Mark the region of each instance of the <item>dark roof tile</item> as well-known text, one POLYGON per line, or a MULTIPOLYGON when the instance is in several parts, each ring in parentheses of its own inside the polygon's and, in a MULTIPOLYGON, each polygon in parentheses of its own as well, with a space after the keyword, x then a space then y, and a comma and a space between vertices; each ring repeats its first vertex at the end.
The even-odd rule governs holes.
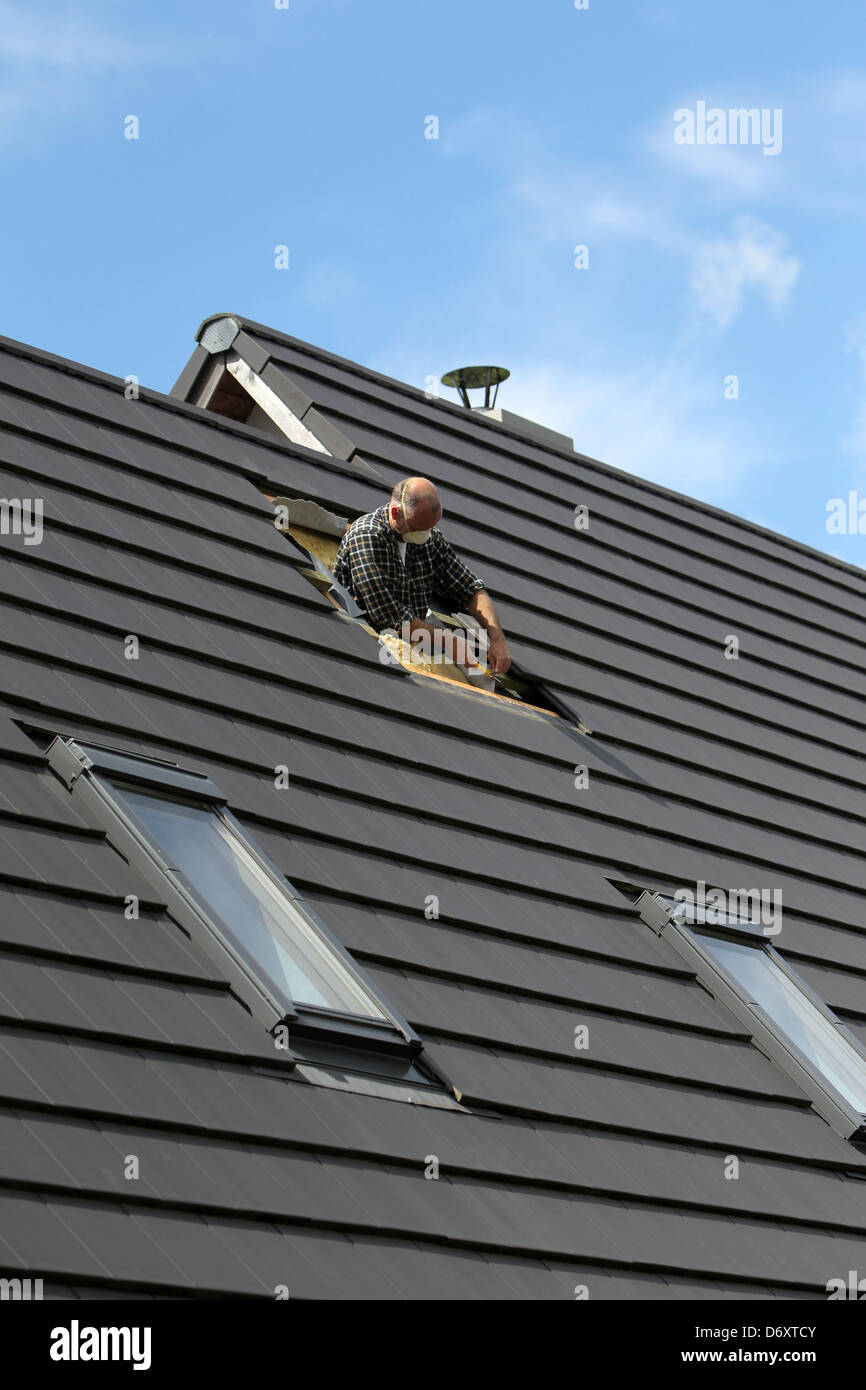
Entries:
POLYGON ((829 1127, 611 885, 611 878, 669 888, 689 879, 740 887, 758 878, 784 890, 783 953, 864 1036, 860 842, 861 622, 850 610, 865 590, 862 573, 691 500, 516 433, 244 319, 240 341, 261 369, 304 400, 308 422, 345 455, 355 449, 388 479, 419 470, 443 486, 447 532, 499 600, 519 660, 597 732, 582 739, 558 721, 380 665, 376 641, 310 587, 257 482, 352 516, 380 504, 385 486, 351 460, 329 459, 150 391, 126 402, 122 382, 10 342, 0 343, 0 416, 7 424, 2 488, 46 497, 46 531, 41 546, 7 545, 0 560, 4 652, 0 680, 0 947, 4 956, 0 1066, 4 1268, 43 1271, 49 1297, 216 1294, 272 1298, 280 1283, 297 1298, 570 1298, 581 1281, 599 1298, 820 1297, 829 1269, 848 1269, 866 1222, 858 1182, 866 1160, 829 1127), (206 772, 223 788, 232 809, 421 1035, 466 1099, 463 1113, 317 1085, 285 1067, 213 963, 159 908, 159 890, 139 879, 45 770, 42 750, 54 732, 94 738, 206 772), (713 657, 725 632, 741 631, 746 661, 730 670, 713 657), (592 531, 576 534, 570 509, 582 499, 592 508, 592 531), (128 922, 121 908, 130 891, 155 908, 128 922), (572 1047, 575 1023, 588 1022, 592 1044, 585 1056, 572 1047), (720 1177, 727 1153, 742 1158, 738 1183, 720 1177), (139 1185, 121 1176, 129 1153, 142 1157, 139 1185), (124 660, 122 637, 140 637, 140 661, 124 660), (424 1180, 425 1155, 441 1158, 440 1181, 424 1180), (590 790, 573 789, 576 764, 590 766, 590 790), (42 728, 44 743, 30 741, 11 716, 42 728), (274 790, 273 768, 290 767, 289 791, 274 790))

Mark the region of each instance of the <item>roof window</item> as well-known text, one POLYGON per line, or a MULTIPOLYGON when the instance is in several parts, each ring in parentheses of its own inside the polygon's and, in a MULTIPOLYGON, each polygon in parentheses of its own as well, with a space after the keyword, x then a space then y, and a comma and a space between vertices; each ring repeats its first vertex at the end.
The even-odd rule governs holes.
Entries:
POLYGON ((866 1049, 807 984, 769 940, 781 930, 781 921, 761 911, 762 895, 758 895, 758 911, 753 910, 758 890, 725 892, 699 883, 697 893, 682 888, 672 895, 620 886, 635 901, 643 921, 673 946, 712 995, 726 1005, 750 1033, 757 1045, 809 1095, 814 1107, 836 1131, 862 1148, 866 1143, 866 1049), (750 911, 742 911, 743 899, 750 899, 750 911))
POLYGON ((110 843, 151 882, 176 921, 220 966, 247 1007, 273 1033, 282 1024, 285 1045, 281 1054, 290 1060, 419 1084, 448 1083, 421 1055, 423 1045, 408 1024, 393 1012, 351 957, 229 810, 226 798, 209 778, 168 761, 147 758, 101 745, 56 737, 47 751, 50 766, 89 813, 104 826, 110 843))

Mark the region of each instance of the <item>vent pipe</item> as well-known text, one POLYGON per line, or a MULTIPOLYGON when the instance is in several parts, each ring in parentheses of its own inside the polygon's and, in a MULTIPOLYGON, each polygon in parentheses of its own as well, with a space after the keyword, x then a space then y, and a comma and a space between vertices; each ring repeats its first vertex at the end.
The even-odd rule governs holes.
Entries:
POLYGON ((447 372, 441 379, 442 384, 457 390, 465 407, 471 410, 473 405, 468 394, 470 390, 484 389, 483 405, 479 404, 476 409, 490 410, 494 407, 500 383, 508 378, 510 374, 508 369, 498 366, 469 366, 447 372))

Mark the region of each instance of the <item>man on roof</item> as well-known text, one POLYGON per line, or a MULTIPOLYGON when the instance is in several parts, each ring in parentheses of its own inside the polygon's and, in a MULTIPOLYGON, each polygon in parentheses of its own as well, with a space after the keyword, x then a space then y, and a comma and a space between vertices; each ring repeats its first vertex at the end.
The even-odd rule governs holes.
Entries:
POLYGON ((482 583, 458 558, 453 548, 438 529, 443 507, 434 484, 422 477, 411 477, 395 485, 388 504, 355 520, 344 534, 335 562, 334 575, 366 612, 371 624, 380 632, 387 629, 416 644, 426 641, 435 648, 433 633, 445 657, 471 670, 474 664, 462 634, 443 633, 425 619, 434 598, 451 612, 471 615, 487 633, 486 663, 493 675, 506 673, 512 660, 493 604, 482 583))

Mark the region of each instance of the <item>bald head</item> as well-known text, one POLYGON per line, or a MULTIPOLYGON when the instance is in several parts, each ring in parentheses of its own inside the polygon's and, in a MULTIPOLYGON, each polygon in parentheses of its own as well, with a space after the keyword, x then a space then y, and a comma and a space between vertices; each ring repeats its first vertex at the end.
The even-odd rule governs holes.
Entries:
POLYGON ((392 492, 389 508, 389 520, 394 529, 402 533, 428 530, 438 525, 442 515, 442 505, 436 488, 429 480, 422 477, 410 477, 396 484, 392 492))

